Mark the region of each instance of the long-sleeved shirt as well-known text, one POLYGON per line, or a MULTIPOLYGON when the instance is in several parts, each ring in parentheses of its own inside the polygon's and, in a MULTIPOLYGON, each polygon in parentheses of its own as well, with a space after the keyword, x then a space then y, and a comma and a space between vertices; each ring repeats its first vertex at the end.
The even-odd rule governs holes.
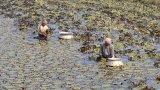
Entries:
POLYGON ((111 43, 111 45, 106 45, 105 43, 101 45, 100 54, 101 57, 106 58, 110 58, 114 57, 114 47, 111 43))

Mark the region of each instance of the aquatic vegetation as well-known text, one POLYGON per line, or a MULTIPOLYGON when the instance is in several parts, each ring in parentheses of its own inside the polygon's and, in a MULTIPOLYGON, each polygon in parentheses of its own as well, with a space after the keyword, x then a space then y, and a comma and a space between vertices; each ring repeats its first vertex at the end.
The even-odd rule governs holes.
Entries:
POLYGON ((100 45, 95 45, 94 51, 95 53, 99 53, 100 49, 100 45))
POLYGON ((154 66, 157 68, 160 68, 160 62, 159 61, 155 61, 157 62, 154 62, 154 66))
POLYGON ((157 4, 156 5, 160 4, 159 0, 142 0, 140 1, 148 4, 155 4, 153 5, 157 4))
POLYGON ((41 5, 41 6, 45 4, 44 0, 34 0, 35 2, 41 5))
POLYGON ((123 43, 119 42, 115 42, 114 44, 115 50, 119 51, 123 51, 124 50, 124 46, 123 43))
POLYGON ((134 56, 129 56, 129 60, 132 61, 137 60, 138 56, 136 55, 134 56))
POLYGON ((159 82, 160 84, 160 76, 157 76, 156 78, 157 82, 159 82))
POLYGON ((157 90, 155 88, 146 86, 145 87, 140 90, 157 90))
POLYGON ((155 55, 156 60, 160 61, 160 55, 158 54, 155 55))
MULTIPOLYGON (((86 31, 87 30, 92 31, 101 30, 107 32, 107 37, 113 37, 118 38, 118 35, 116 37, 114 31, 118 31, 122 34, 119 37, 120 42, 116 42, 115 44, 115 48, 116 48, 118 52, 119 50, 123 51, 123 50, 126 46, 127 45, 141 43, 136 41, 138 37, 140 42, 144 40, 139 35, 145 35, 158 36, 158 38, 160 34, 159 31, 159 18, 158 20, 159 14, 156 12, 159 12, 159 7, 155 4, 156 0, 148 1, 150 0, 144 0, 140 2, 136 1, 136 2, 129 1, 125 1, 123 4, 124 1, 112 0, 114 1, 106 0, 102 0, 103 3, 99 3, 95 0, 83 1, 60 1, 56 0, 52 1, 38 0, 32 0, 28 1, 12 1, 12 5, 9 3, 5 3, 5 1, 3 1, 1 5, 2 11, 6 11, 3 13, 10 16, 8 17, 18 17, 19 19, 19 24, 20 30, 27 30, 28 27, 33 27, 31 26, 37 25, 37 20, 38 22, 41 18, 46 17, 52 18, 52 22, 59 24, 59 29, 61 29, 67 31, 70 29, 78 29, 84 31, 84 27, 86 31), (147 3, 152 3, 153 6, 143 4, 144 2, 147 3), (14 14, 9 13, 10 9, 13 13, 14 14), (134 35, 138 35, 135 39, 134 35), (28 7, 32 5, 34 7, 28 7), (76 18, 78 17, 82 19, 80 19, 76 18), (112 4, 114 3, 115 5, 112 4), (32 19, 27 19, 30 18, 32 19)), ((150 42, 141 42, 142 49, 151 49, 153 48, 150 42)))
POLYGON ((101 60, 101 64, 103 65, 107 65, 105 64, 107 63, 105 58, 102 58, 101 60))
MULTIPOLYGON (((30 86, 37 87, 36 90, 40 86, 45 89, 48 89, 48 87, 53 87, 51 89, 58 89, 62 88, 69 89, 100 89, 101 90, 108 88, 118 88, 133 89, 137 87, 138 89, 153 89, 157 87, 152 88, 147 86, 145 81, 138 83, 132 82, 131 86, 130 88, 127 82, 126 85, 121 81, 126 78, 132 79, 144 77, 148 77, 147 74, 155 75, 155 69, 158 73, 159 65, 160 64, 151 62, 143 64, 144 62, 148 62, 148 59, 151 59, 150 61, 155 61, 153 59, 160 60, 156 50, 158 49, 153 46, 158 43, 153 40, 160 37, 160 16, 159 12, 160 12, 158 0, 0 0, 0 13, 7 17, 14 18, 18 21, 18 29, 21 30, 19 33, 12 37, 8 36, 12 33, 11 32, 7 32, 6 36, 10 37, 4 40, 0 36, 0 42, 5 42, 6 49, 2 55, 5 59, 4 61, 1 61, 2 69, 8 69, 5 71, 11 71, 12 74, 8 73, 1 73, 2 77, 5 77, 1 83, 6 83, 7 87, 12 89, 14 87, 9 87, 8 83, 12 83, 16 87, 20 87, 19 85, 24 85, 28 86, 27 90, 30 86), (113 43, 115 47, 116 54, 119 56, 125 56, 133 62, 125 67, 129 69, 123 70, 123 67, 117 68, 106 67, 106 60, 102 59, 100 63, 88 64, 84 63, 85 59, 97 60, 98 56, 99 49, 99 44, 102 44, 105 37, 113 38, 113 43), (61 40, 52 42, 48 40, 48 43, 44 42, 38 42, 32 39, 32 35, 36 35, 37 31, 37 26, 39 22, 42 18, 46 18, 50 20, 50 24, 54 26, 55 31, 61 30, 68 31, 77 30, 78 32, 74 34, 75 37, 73 41, 65 41, 61 40), (20 72, 17 77, 16 81, 5 80, 13 75, 18 75, 13 73, 19 72, 20 69, 20 72), (114 79, 120 84, 111 85, 114 79), (9 50, 10 48, 17 49, 12 51, 16 51, 19 53, 10 52, 9 50), (12 70, 14 66, 19 69, 16 71, 12 70), (40 85, 36 85, 32 82, 41 83, 40 85), (10 60, 14 64, 6 64, 10 62, 10 60), (102 64, 105 67, 100 68, 102 64), (76 51, 78 48, 81 52, 76 51), (11 46, 16 44, 14 48, 11 46), (24 50, 29 47, 31 49, 24 50), (21 83, 17 85, 15 82, 21 83), (155 67, 153 69, 153 63, 155 67), (24 80, 21 81, 22 77, 24 80), (30 35, 29 37, 30 33, 34 33, 30 35), (88 34, 85 32, 89 32, 88 34), (100 86, 104 86, 103 88, 100 86)), ((17 89, 25 89, 25 87, 17 89)), ((52 35, 49 37, 54 38, 52 35)), ((4 35, 0 33, 2 37, 4 35)))

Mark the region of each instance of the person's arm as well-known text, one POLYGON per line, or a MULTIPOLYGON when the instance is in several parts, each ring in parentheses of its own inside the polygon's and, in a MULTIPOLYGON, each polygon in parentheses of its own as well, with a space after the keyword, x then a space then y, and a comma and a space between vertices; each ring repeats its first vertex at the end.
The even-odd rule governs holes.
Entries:
POLYGON ((102 45, 100 45, 100 49, 99 54, 101 58, 103 54, 101 53, 103 53, 103 49, 102 45))
POLYGON ((48 30, 49 30, 49 26, 47 24, 45 29, 48 30))
POLYGON ((41 25, 39 23, 38 28, 38 33, 40 33, 41 25))
POLYGON ((104 49, 105 49, 103 44, 102 44, 100 49, 100 53, 101 57, 106 58, 107 57, 104 51, 104 49))
POLYGON ((110 50, 111 48, 111 55, 113 59, 115 56, 114 47, 112 44, 110 50))

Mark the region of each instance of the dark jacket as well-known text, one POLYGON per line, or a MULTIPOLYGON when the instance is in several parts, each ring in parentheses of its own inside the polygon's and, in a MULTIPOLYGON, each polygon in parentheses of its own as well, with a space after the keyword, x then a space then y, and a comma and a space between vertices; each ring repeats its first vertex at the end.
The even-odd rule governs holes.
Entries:
POLYGON ((111 45, 106 45, 105 43, 101 45, 100 52, 100 56, 104 58, 110 58, 114 57, 114 47, 111 43, 111 45))

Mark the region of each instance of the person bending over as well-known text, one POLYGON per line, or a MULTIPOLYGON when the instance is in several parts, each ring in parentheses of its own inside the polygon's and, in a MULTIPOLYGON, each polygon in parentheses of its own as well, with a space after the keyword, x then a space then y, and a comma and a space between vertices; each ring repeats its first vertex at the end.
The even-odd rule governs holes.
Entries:
POLYGON ((49 29, 48 26, 48 22, 45 18, 44 20, 42 20, 40 25, 39 28, 39 34, 38 35, 41 40, 47 40, 47 30, 49 29))
POLYGON ((109 58, 114 58, 115 57, 114 52, 114 45, 113 47, 111 38, 106 38, 104 43, 101 45, 100 52, 100 57, 106 58, 106 60, 109 58))

